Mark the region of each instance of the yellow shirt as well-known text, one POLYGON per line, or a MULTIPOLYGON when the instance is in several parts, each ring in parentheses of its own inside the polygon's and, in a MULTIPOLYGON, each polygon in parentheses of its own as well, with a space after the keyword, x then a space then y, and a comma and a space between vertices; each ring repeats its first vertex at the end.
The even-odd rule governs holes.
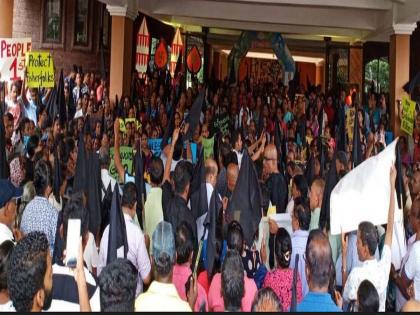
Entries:
POLYGON ((150 254, 152 247, 152 236, 154 231, 156 227, 163 219, 162 196, 162 189, 159 187, 152 187, 147 197, 145 204, 145 213, 144 232, 149 236, 150 242, 150 254))
POLYGON ((153 281, 150 286, 148 290, 144 293, 139 295, 135 302, 135 312, 150 312, 154 311, 169 312, 192 312, 189 304, 180 298, 174 284, 169 284, 153 281))

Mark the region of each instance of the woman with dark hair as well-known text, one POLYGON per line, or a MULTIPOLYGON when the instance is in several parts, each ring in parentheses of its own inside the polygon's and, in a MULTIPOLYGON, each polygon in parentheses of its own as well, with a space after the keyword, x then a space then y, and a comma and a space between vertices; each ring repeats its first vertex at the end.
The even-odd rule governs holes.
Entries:
POLYGON ((377 291, 374 285, 368 280, 364 280, 359 286, 357 293, 357 311, 365 313, 366 312, 379 312, 379 296, 377 291))
POLYGON ((10 298, 8 290, 7 273, 7 269, 8 261, 14 247, 14 243, 9 240, 5 240, 0 246, 0 312, 14 312, 15 310, 12 302, 10 298))
MULTIPOLYGON (((292 295, 293 277, 294 269, 289 268, 292 257, 292 246, 291 237, 285 228, 279 228, 275 237, 275 255, 277 268, 267 273, 263 285, 264 288, 271 288, 279 298, 284 311, 289 311, 291 305, 292 295)), ((298 304, 302 299, 302 286, 300 277, 298 273, 297 278, 297 292, 296 290, 298 304)))

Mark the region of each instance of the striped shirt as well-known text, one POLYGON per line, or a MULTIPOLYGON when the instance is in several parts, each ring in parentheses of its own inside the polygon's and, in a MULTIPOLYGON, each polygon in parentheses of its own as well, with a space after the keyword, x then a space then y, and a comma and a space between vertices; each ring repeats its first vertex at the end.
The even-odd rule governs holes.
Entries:
MULTIPOLYGON (((48 311, 55 312, 69 311, 72 312, 79 312, 80 310, 78 290, 76 282, 74 278, 74 272, 69 268, 61 264, 53 264, 53 285, 52 292, 53 298, 51 306, 48 311)), ((86 267, 84 267, 88 294, 92 311, 100 311, 100 290, 96 283, 94 276, 90 273, 86 267)))

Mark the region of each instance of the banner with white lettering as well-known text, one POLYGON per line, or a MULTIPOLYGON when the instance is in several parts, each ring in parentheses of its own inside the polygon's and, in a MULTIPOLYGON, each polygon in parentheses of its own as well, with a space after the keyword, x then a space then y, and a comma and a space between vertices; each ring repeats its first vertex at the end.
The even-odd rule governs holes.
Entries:
POLYGON ((31 50, 31 38, 0 38, 0 81, 10 81, 19 80, 23 79, 25 67, 25 53, 31 50))

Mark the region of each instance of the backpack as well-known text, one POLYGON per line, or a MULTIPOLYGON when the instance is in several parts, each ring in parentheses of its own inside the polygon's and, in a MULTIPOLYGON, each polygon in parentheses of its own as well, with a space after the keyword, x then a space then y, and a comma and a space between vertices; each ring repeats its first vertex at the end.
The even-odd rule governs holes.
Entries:
POLYGON ((109 184, 106 190, 102 180, 101 181, 101 189, 104 194, 104 196, 102 200, 101 201, 101 221, 100 234, 101 238, 106 227, 109 223, 110 219, 110 214, 112 199, 112 194, 111 181, 109 184))

